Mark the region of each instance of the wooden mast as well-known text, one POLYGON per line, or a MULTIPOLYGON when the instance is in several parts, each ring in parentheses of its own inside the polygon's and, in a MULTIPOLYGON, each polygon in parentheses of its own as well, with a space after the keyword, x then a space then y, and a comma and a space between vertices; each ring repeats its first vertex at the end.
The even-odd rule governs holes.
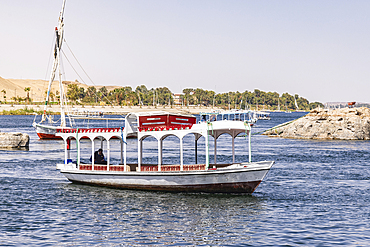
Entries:
POLYGON ((65 115, 64 102, 65 104, 64 92, 62 82, 62 76, 60 66, 60 52, 63 40, 64 26, 63 18, 65 6, 65 0, 63 0, 62 8, 60 14, 58 23, 58 27, 55 28, 56 36, 56 40, 54 50, 54 55, 52 71, 49 82, 47 94, 45 104, 44 111, 41 122, 45 121, 46 119, 46 111, 50 93, 51 87, 51 85, 55 78, 56 71, 58 70, 59 74, 60 94, 61 117, 61 126, 64 127, 66 126, 65 115))

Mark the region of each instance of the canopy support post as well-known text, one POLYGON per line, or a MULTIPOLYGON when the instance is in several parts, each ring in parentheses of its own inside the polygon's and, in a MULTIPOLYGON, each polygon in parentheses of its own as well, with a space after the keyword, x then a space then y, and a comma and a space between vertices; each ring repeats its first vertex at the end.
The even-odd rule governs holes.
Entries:
POLYGON ((67 159, 70 159, 70 154, 71 142, 71 138, 70 140, 68 136, 67 141, 67 159))
POLYGON ((138 140, 138 172, 141 172, 141 168, 142 156, 142 140, 138 140))
POLYGON ((110 142, 111 141, 107 140, 107 171, 111 170, 109 169, 110 167, 110 142))
POLYGON ((123 162, 123 140, 120 140, 120 152, 121 150, 120 155, 120 164, 124 163, 123 162))
POLYGON ((80 140, 78 139, 78 135, 77 138, 77 164, 79 170, 80 168, 80 140))
POLYGON ((217 160, 217 140, 215 135, 214 142, 214 163, 216 166, 217 160))
POLYGON ((251 130, 252 129, 248 130, 249 144, 249 151, 248 149, 249 153, 249 163, 251 163, 251 130))
POLYGON ((64 142, 65 146, 65 164, 67 164, 68 158, 68 154, 67 153, 69 152, 68 149, 69 148, 68 141, 70 139, 66 138, 68 139, 64 140, 65 144, 64 142))
POLYGON ((198 159, 197 161, 198 154, 197 150, 198 144, 197 146, 198 139, 196 139, 195 142, 195 164, 198 164, 198 159))
POLYGON ((92 153, 92 169, 94 172, 95 168, 94 170, 95 156, 95 151, 94 138, 92 141, 92 151, 91 149, 92 153))
POLYGON ((205 137, 206 137, 205 143, 206 151, 206 169, 210 168, 209 167, 209 138, 208 129, 205 137))
POLYGON ((124 171, 127 171, 126 164, 127 166, 127 146, 126 137, 126 133, 124 136, 125 145, 124 146, 124 171))
POLYGON ((233 130, 232 141, 232 161, 234 165, 235 162, 235 139, 234 132, 233 130))
POLYGON ((161 171, 162 158, 163 144, 162 140, 160 140, 162 139, 158 140, 158 171, 161 171))
POLYGON ((183 138, 180 138, 180 171, 183 171, 183 138))

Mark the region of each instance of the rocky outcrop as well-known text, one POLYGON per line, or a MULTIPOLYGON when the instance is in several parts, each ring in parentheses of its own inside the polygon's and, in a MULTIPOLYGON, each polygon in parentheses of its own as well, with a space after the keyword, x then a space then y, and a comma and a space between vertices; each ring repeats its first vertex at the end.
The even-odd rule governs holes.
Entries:
POLYGON ((28 134, 24 134, 17 132, 12 132, 8 133, 0 132, 0 148, 28 148, 29 146, 29 141, 30 139, 28 134))
POLYGON ((264 135, 275 136, 286 138, 315 139, 325 139, 348 140, 370 140, 370 108, 361 107, 359 108, 346 108, 333 110, 321 109, 315 109, 303 117, 286 124, 284 124, 275 127, 263 133, 264 135))

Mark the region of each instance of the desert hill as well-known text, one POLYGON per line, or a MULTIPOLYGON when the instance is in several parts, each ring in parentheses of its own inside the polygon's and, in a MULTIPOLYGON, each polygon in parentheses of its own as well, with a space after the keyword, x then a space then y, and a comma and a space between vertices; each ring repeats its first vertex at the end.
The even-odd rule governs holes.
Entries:
MULTIPOLYGON (((33 102, 42 102, 45 100, 46 92, 48 88, 48 81, 44 80, 28 79, 5 79, 0 76, 0 101, 4 101, 2 90, 6 90, 6 100, 10 102, 13 97, 23 97, 23 98, 27 96, 27 92, 24 90, 26 87, 30 87, 30 91, 29 95, 33 102)), ((77 81, 73 82, 71 81, 63 81, 63 87, 65 92, 66 92, 68 85, 72 83, 76 84, 81 87, 86 89, 91 86, 84 84, 77 81)), ((55 94, 60 91, 59 86, 59 82, 55 80, 52 84, 51 91, 55 94)), ((110 91, 116 88, 120 88, 117 86, 106 86, 107 90, 110 91)), ((97 90, 104 86, 96 86, 97 90)))

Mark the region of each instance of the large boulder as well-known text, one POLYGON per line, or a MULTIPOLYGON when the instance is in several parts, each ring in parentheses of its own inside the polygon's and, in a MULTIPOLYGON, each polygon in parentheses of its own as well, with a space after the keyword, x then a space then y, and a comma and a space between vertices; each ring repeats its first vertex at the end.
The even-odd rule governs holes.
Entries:
POLYGON ((370 140, 370 108, 361 107, 359 108, 345 108, 332 110, 324 109, 315 109, 303 117, 288 123, 277 126, 265 132, 264 135, 275 136, 287 138, 314 139, 327 139, 350 140, 370 140))
POLYGON ((28 134, 23 134, 19 132, 11 132, 7 133, 3 132, 0 132, 0 148, 28 148, 29 146, 29 141, 30 139, 28 134))

